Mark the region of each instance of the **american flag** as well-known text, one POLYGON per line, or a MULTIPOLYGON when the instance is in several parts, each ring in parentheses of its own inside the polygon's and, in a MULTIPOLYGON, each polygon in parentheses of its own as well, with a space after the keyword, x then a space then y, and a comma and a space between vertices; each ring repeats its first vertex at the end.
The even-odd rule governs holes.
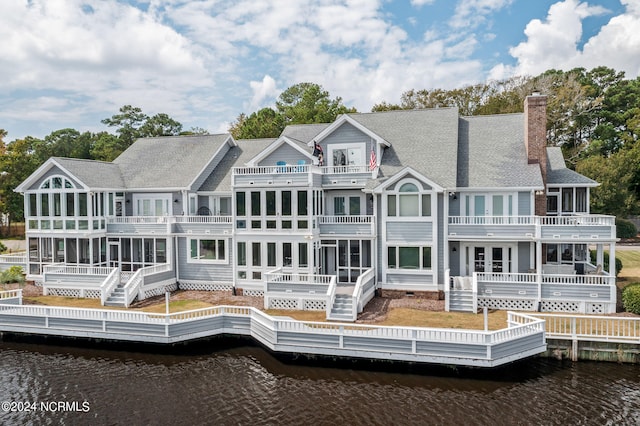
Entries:
POLYGON ((375 146, 372 142, 369 166, 369 167, 372 172, 377 166, 377 160, 374 146, 375 146))

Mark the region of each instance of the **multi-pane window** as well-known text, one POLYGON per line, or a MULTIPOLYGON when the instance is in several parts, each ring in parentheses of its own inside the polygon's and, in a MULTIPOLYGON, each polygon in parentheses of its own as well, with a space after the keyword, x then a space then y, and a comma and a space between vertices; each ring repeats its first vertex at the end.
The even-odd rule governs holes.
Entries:
POLYGON ((418 187, 412 183, 408 182, 401 185, 397 194, 391 194, 387 196, 387 216, 393 217, 398 216, 408 217, 431 216, 431 194, 421 194, 418 187))
POLYGON ((389 246, 387 253, 388 267, 391 269, 415 269, 430 270, 432 269, 431 254, 431 246, 425 246, 421 247, 417 246, 389 246))
POLYGON ((202 262, 226 261, 227 257, 226 248, 226 239, 189 239, 190 249, 190 261, 204 261, 202 262))

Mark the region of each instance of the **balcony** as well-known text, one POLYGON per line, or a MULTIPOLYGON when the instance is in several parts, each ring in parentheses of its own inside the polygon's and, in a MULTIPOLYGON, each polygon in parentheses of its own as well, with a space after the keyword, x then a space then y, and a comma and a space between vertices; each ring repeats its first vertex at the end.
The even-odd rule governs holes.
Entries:
POLYGON ((262 186, 273 185, 277 186, 290 185, 308 185, 311 180, 311 172, 321 173, 317 167, 306 164, 300 165, 287 165, 267 166, 245 167, 234 167, 232 173, 232 182, 234 186, 262 186))
POLYGON ((224 231, 230 232, 232 228, 232 216, 119 216, 106 218, 108 233, 155 233, 162 234, 175 232, 176 233, 203 232, 224 233, 224 231))
POLYGON ((551 240, 555 239, 562 240, 573 240, 594 242, 599 240, 606 241, 615 240, 615 217, 600 215, 578 215, 574 216, 449 216, 449 239, 497 239, 506 240, 538 239, 551 240))
POLYGON ((375 236, 375 217, 371 215, 340 215, 338 216, 319 216, 318 221, 321 235, 342 236, 375 236))

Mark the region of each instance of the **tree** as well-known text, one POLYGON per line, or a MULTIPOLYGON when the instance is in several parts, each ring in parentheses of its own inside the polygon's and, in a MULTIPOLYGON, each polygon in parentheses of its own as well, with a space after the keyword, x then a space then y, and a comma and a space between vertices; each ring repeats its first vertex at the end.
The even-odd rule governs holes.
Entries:
POLYGON ((139 137, 177 136, 182 132, 182 124, 173 119, 164 113, 159 113, 147 119, 139 129, 139 137))
POLYGON ((107 132, 101 132, 94 135, 94 142, 91 151, 91 158, 97 160, 111 162, 126 149, 121 139, 107 132))
POLYGON ((125 148, 131 145, 141 134, 139 128, 147 121, 148 117, 140 108, 129 105, 125 105, 119 109, 120 113, 114 115, 110 118, 106 118, 100 121, 110 127, 117 127, 116 132, 122 141, 125 148))
POLYGON ((331 99, 329 93, 316 83, 299 83, 290 87, 280 94, 275 109, 267 107, 248 115, 241 113, 228 131, 237 139, 272 138, 278 137, 287 125, 295 124, 328 123, 334 121, 339 114, 356 112, 355 108, 348 108, 342 104, 342 99, 338 97, 331 99))
POLYGON ((230 132, 235 139, 277 138, 281 133, 285 126, 283 116, 271 108, 266 107, 248 116, 241 114, 236 121, 230 128, 230 132))

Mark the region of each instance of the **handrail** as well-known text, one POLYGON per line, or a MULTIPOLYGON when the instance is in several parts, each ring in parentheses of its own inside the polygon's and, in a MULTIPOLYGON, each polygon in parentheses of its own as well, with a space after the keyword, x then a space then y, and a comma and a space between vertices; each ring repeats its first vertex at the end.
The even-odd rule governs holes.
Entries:
MULTIPOLYGON (((587 275, 569 274, 542 274, 542 284, 579 285, 612 285, 614 282, 612 276, 606 275, 587 275)), ((477 272, 478 282, 489 283, 537 283, 537 274, 533 273, 505 273, 477 272)))
POLYGON ((20 251, 22 252, 17 252, 6 254, 1 254, 0 257, 0 263, 25 263, 26 265, 27 259, 27 252, 25 251, 20 251))
POLYGON ((165 224, 169 222, 171 216, 110 216, 106 218, 108 224, 165 224))
POLYGON ((15 298, 21 298, 22 296, 22 289, 14 289, 12 290, 6 290, 0 291, 0 300, 4 299, 15 298))
POLYGON ((289 273, 277 272, 273 271, 271 272, 267 272, 265 275, 266 282, 285 282, 301 284, 329 284, 334 277, 333 275, 322 275, 298 273, 289 273))
POLYGON ((310 165, 285 165, 267 166, 239 167, 234 167, 232 170, 233 175, 260 175, 269 174, 267 175, 276 174, 299 174, 308 173, 310 170, 310 165))
POLYGON ((533 313, 532 316, 545 320, 547 336, 551 338, 562 338, 575 340, 606 341, 610 342, 627 343, 631 342, 640 343, 640 318, 634 317, 612 317, 606 316, 553 314, 533 313))
POLYGON ((364 285, 368 282, 374 280, 375 276, 375 272, 374 268, 370 268, 363 273, 364 274, 359 275, 355 285, 354 290, 352 294, 352 319, 354 322, 357 318, 357 315, 360 310, 360 306, 359 305, 362 298, 363 294, 364 285))
POLYGON ((171 218, 174 223, 187 223, 198 224, 202 223, 207 224, 231 224, 233 217, 229 215, 222 215, 214 216, 199 215, 197 216, 175 216, 171 218))
POLYGON ((106 301, 117 286, 120 281, 120 272, 119 268, 113 268, 112 272, 111 272, 103 282, 100 287, 101 306, 104 306, 106 301))
POLYGON ((142 284, 143 286, 144 279, 143 272, 143 268, 137 270, 135 274, 129 279, 123 288, 124 292, 124 299, 125 307, 128 308, 138 294, 139 289, 142 284))
POLYGON ((62 263, 46 265, 43 268, 43 274, 58 274, 81 275, 102 275, 106 276, 110 274, 112 269, 111 267, 102 267, 86 265, 69 265, 62 263))
POLYGON ((331 313, 332 308, 335 301, 337 288, 337 281, 336 276, 332 276, 332 278, 329 284, 329 287, 326 294, 327 298, 326 303, 326 318, 329 318, 331 313))

